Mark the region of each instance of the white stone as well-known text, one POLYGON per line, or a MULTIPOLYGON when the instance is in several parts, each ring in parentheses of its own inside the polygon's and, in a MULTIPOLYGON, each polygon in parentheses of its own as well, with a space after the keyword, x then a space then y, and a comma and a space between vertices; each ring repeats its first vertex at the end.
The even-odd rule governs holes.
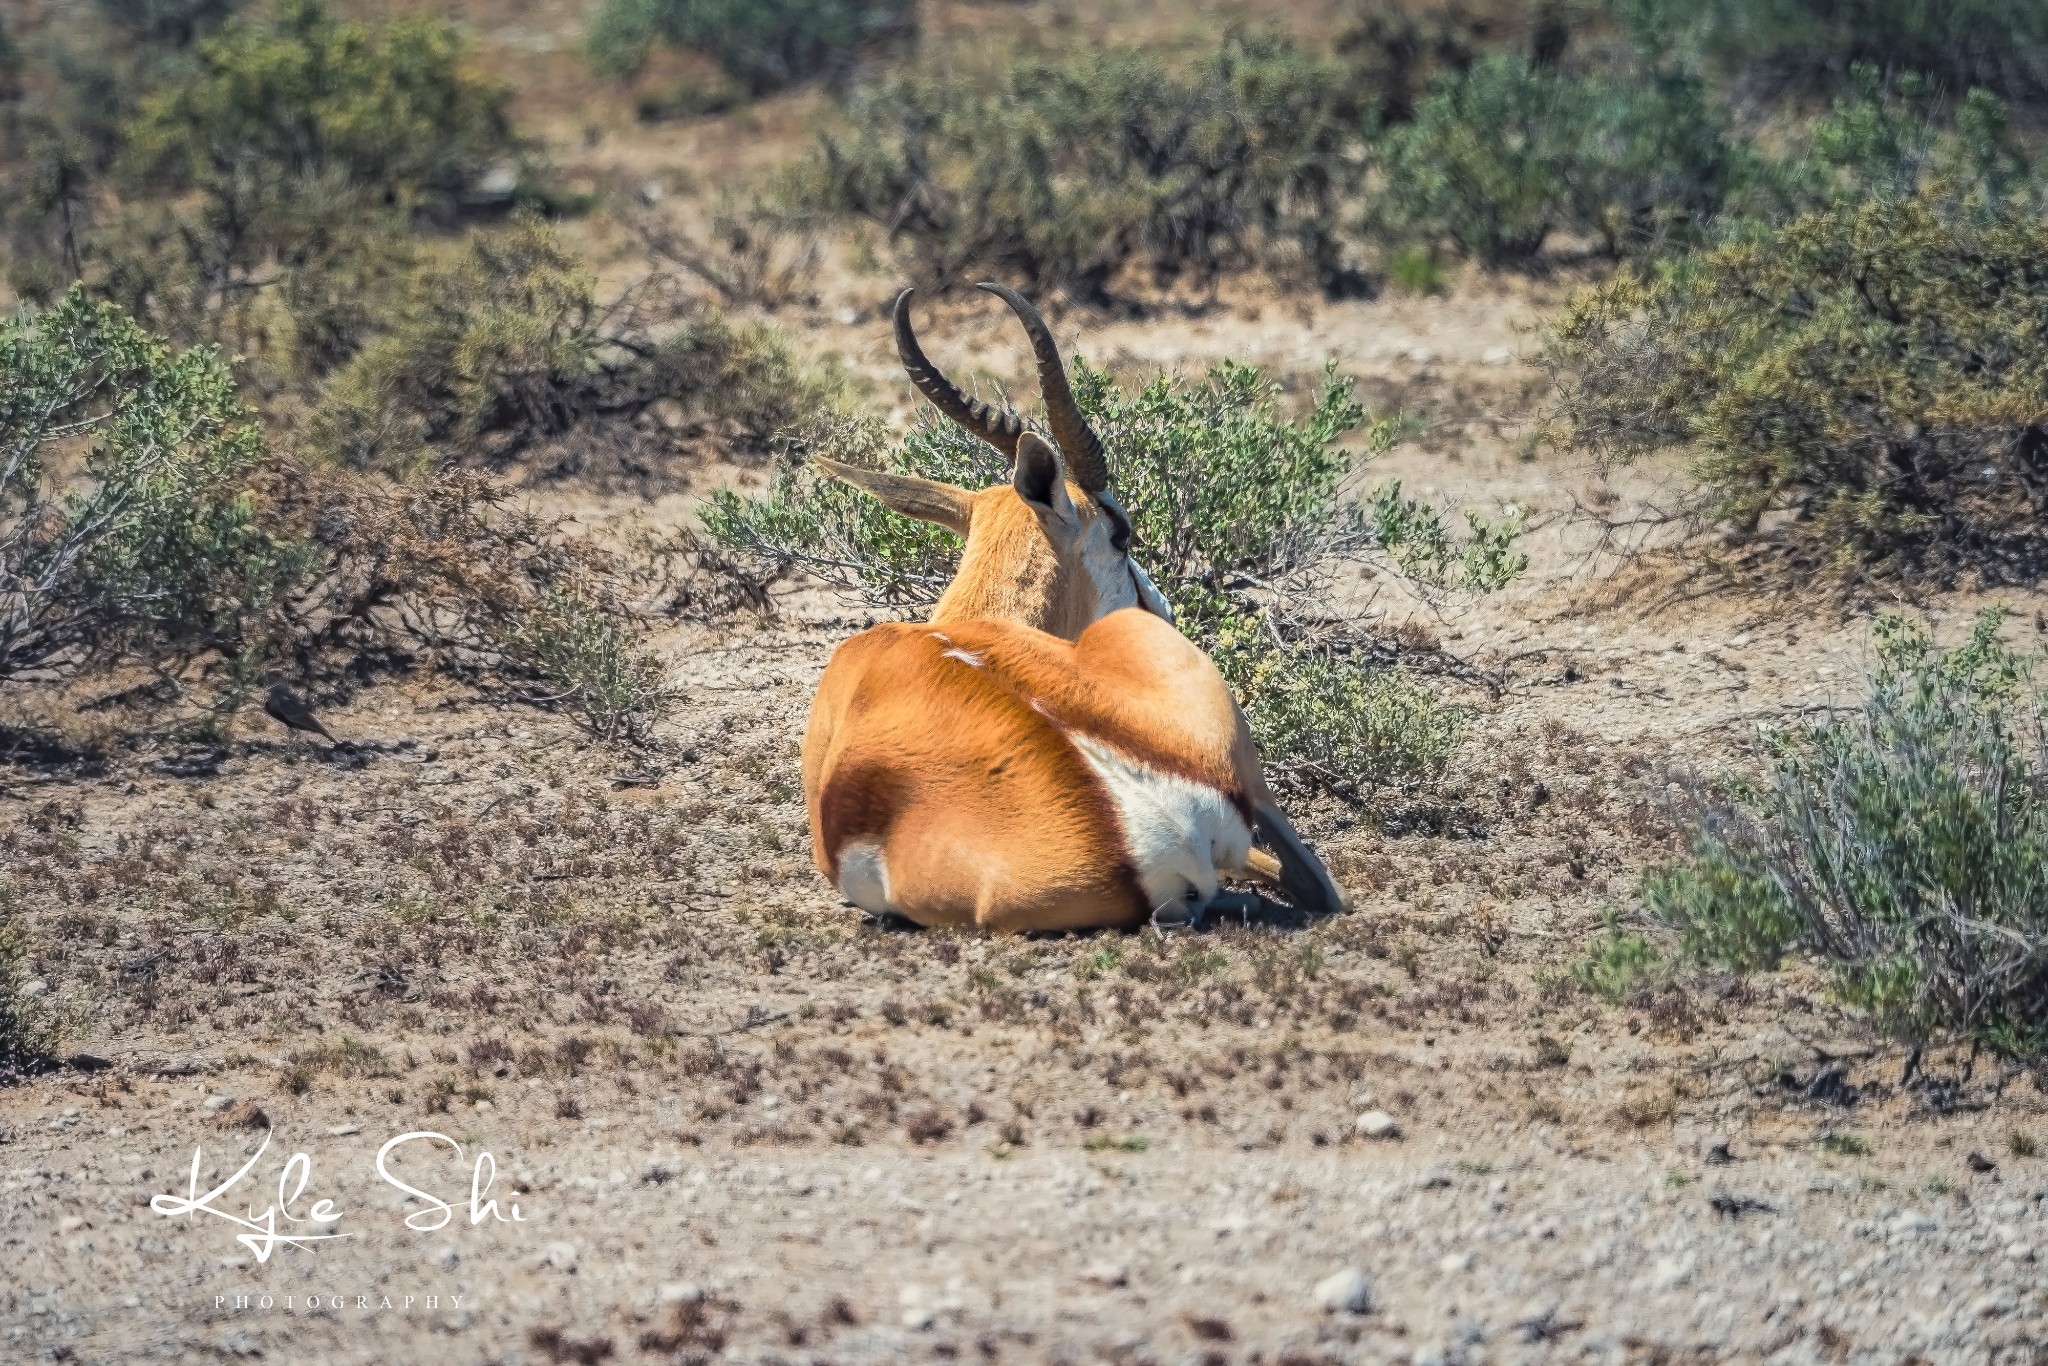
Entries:
POLYGON ((548 1246, 543 1257, 543 1265, 566 1272, 573 1272, 577 1264, 577 1248, 573 1244, 566 1242, 556 1242, 548 1246))
POLYGON ((1496 346, 1485 351, 1481 358, 1484 364, 1495 366, 1503 366, 1511 363, 1514 357, 1512 349, 1502 346, 1496 346))
POLYGON ((1677 1288, 1689 1282, 1693 1268, 1690 1259, 1665 1257, 1658 1260, 1652 1270, 1650 1280, 1653 1289, 1663 1291, 1677 1288))
POLYGON ((658 1293, 658 1301, 663 1304, 684 1304, 693 1305, 702 1303, 706 1297, 703 1289, 698 1284, 687 1282, 663 1284, 658 1293))
POLYGON ((343 1137, 355 1135, 361 1133, 361 1127, 356 1124, 344 1124, 330 1127, 327 1131, 329 1137, 343 1137))
POLYGON ((901 1324, 907 1329, 918 1332, 927 1331, 933 1327, 936 1316, 932 1310, 922 1307, 910 1307, 903 1310, 901 1316, 901 1324))
POLYGON ((207 1097, 202 1103, 202 1110, 212 1113, 223 1111, 232 1105, 237 1097, 229 1094, 217 1094, 207 1097))
POLYGON ((1347 1267, 1319 1281, 1313 1289, 1314 1300, 1325 1312, 1336 1313, 1365 1314, 1371 1312, 1372 1300, 1370 1285, 1362 1271, 1355 1267, 1347 1267))
POLYGON ((1083 1278, 1086 1282, 1106 1288, 1119 1288, 1128 1284, 1128 1273, 1123 1266, 1112 1263, 1098 1263, 1088 1268, 1083 1274, 1083 1278))
POLYGON ((1402 1132, 1399 1122, 1390 1114, 1382 1110, 1372 1110, 1359 1115, 1355 1122, 1355 1132, 1361 1137, 1374 1140, 1394 1140, 1401 1138, 1402 1132))
POLYGON ((38 978, 24 983, 18 990, 18 995, 25 999, 36 999, 48 993, 50 989, 48 982, 38 978))
POLYGON ((1908 1210, 1894 1217, 1888 1222, 1888 1230, 1894 1237, 1919 1235, 1935 1232, 1938 1226, 1933 1218, 1921 1212, 1908 1210))
POLYGON ((1470 1253, 1449 1253, 1440 1259, 1438 1265, 1439 1271, 1446 1275, 1454 1275, 1463 1273, 1471 1269, 1474 1259, 1470 1253))
POLYGON ((2006 1248, 2005 1255, 2011 1260, 2023 1262, 2033 1260, 2035 1253, 2031 1246, 2023 1242, 2013 1242, 2006 1248))

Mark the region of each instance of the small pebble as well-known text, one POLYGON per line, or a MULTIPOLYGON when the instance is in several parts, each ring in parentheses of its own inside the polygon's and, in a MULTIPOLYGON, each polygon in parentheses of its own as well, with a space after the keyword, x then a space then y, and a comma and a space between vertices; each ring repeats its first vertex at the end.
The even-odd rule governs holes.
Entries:
POLYGON ((1381 1109, 1362 1113, 1355 1122, 1355 1132, 1361 1137, 1373 1140, 1392 1140, 1400 1138, 1402 1132, 1399 1122, 1392 1116, 1381 1109))
POLYGON ((1319 1281, 1313 1289, 1314 1300, 1320 1308, 1331 1313, 1365 1314, 1371 1312, 1372 1300, 1370 1285, 1363 1273, 1357 1267, 1347 1267, 1319 1281))
POLYGON ((344 1124, 331 1127, 326 1131, 329 1137, 343 1137, 355 1135, 361 1132, 360 1126, 355 1124, 344 1124))
POLYGON ((546 1266, 566 1272, 574 1272, 577 1262, 577 1249, 573 1244, 565 1242, 557 1242, 549 1245, 544 1254, 543 1261, 546 1266))
POLYGON ((234 1103, 236 1097, 228 1094, 217 1094, 207 1097, 202 1103, 202 1110, 211 1113, 215 1113, 225 1110, 234 1103))
POLYGON ((1126 1269, 1118 1264, 1102 1263, 1089 1267, 1083 1274, 1083 1281, 1106 1288, 1119 1288, 1128 1284, 1128 1275, 1126 1269))
POLYGON ((663 1285, 658 1292, 658 1301, 663 1304, 680 1304, 693 1305, 703 1303, 706 1294, 701 1287, 692 1282, 677 1282, 663 1285))

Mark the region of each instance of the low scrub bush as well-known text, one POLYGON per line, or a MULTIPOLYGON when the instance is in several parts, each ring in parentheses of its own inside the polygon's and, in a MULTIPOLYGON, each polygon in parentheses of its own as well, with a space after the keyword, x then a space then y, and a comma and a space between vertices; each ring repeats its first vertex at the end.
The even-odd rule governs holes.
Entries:
POLYGON ((309 445, 318 455, 350 466, 401 474, 418 469, 444 453, 507 459, 541 441, 634 442, 645 434, 634 422, 658 401, 674 401, 701 418, 731 423, 756 444, 767 441, 834 396, 832 379, 798 363, 778 333, 686 302, 659 276, 601 304, 591 275, 546 223, 527 217, 503 230, 478 230, 451 256, 430 258, 413 273, 380 330, 326 385, 309 423, 309 445))
POLYGON ((252 644, 252 625, 302 571, 299 556, 270 533, 249 482, 265 456, 261 440, 219 355, 201 349, 178 353, 116 309, 75 289, 45 315, 25 314, 0 325, 0 681, 33 672, 144 657, 212 652, 233 658, 252 644))
POLYGON ((24 313, 0 328, 0 682, 69 679, 142 669, 165 686, 136 693, 186 703, 181 725, 215 730, 267 676, 347 665, 399 667, 418 661, 486 679, 528 700, 569 707, 606 737, 638 735, 664 702, 652 665, 638 652, 634 567, 549 522, 505 509, 493 484, 475 472, 443 473, 410 488, 288 463, 267 450, 219 355, 201 348, 180 352, 114 307, 74 289, 48 313, 24 313))
POLYGON ((812 77, 842 74, 862 50, 915 35, 918 9, 913 0, 606 0, 591 19, 586 48, 595 69, 620 77, 638 72, 656 40, 702 52, 756 96, 812 77))
POLYGON ((1947 0, 1933 5, 1921 0, 1726 0, 1704 5, 1685 0, 1609 0, 1641 40, 1661 44, 1680 42, 1696 47, 1731 75, 1783 85, 1846 80, 1857 65, 1869 65, 1891 76, 1914 73, 1952 90, 1985 87, 2007 98, 2038 99, 2048 95, 2048 10, 2037 4, 1989 0, 1947 0))
POLYGON ((915 279, 944 288, 978 271, 1034 288, 1099 297, 1125 267, 1143 264, 1167 279, 1186 271, 1202 282, 1222 271, 1263 263, 1334 288, 1345 278, 1335 217, 1338 202, 1354 179, 1359 117, 1342 68, 1277 38, 1235 35, 1188 71, 1173 70, 1145 51, 1118 48, 1061 58, 1020 60, 995 69, 902 73, 855 91, 842 122, 792 183, 797 202, 875 223, 888 233, 915 279))
POLYGON ((1491 267, 1527 264, 1559 230, 1596 235, 1611 255, 1637 251, 1700 233, 1741 177, 1744 155, 1728 138, 1699 81, 1676 70, 1644 74, 1576 75, 1501 51, 1439 78, 1416 108, 1412 122, 1386 130, 1378 149, 1379 177, 1366 219, 1367 233, 1388 241, 1447 242, 1491 267))
POLYGON ((1945 574, 1966 568, 2029 577, 2043 565, 2043 515, 2048 509, 2048 429, 2042 419, 2041 378, 2048 364, 2048 226, 2019 204, 1979 210, 1932 192, 1833 206, 1647 276, 1627 274, 1576 299, 1552 331, 1548 358, 1562 388, 1550 431, 1567 448, 1620 464, 1666 448, 1688 451, 1710 515, 1747 534, 1778 513, 1785 542, 1848 571, 1877 567, 1945 574))
POLYGON ((235 16, 175 60, 114 80, 110 107, 122 113, 105 137, 90 136, 93 116, 78 111, 48 120, 37 141, 36 204, 14 215, 27 253, 24 267, 57 282, 80 278, 151 328, 183 344, 217 344, 237 358, 237 377, 260 397, 303 387, 349 359, 408 272, 414 228, 423 216, 446 220, 466 210, 486 173, 520 152, 503 110, 508 92, 469 73, 457 32, 443 21, 406 20, 374 25, 341 20, 320 0, 291 0, 277 9, 235 16), (91 182, 108 170, 122 192, 117 206, 91 182))
POLYGON ((1773 966, 1787 952, 1810 956, 1827 967, 1842 998, 1914 1043, 1952 1032, 2014 1055, 2048 1048, 2048 704, 2033 664, 1998 641, 2002 612, 1982 615, 1966 644, 1937 650, 1922 627, 1893 616, 1878 624, 1876 672, 1862 708, 1776 737, 1774 774, 1761 786, 1704 801, 1692 824, 1690 854, 1647 874, 1641 891, 1650 914, 1676 930, 1688 957, 1746 971, 1773 966))
MULTIPOLYGON (((1072 371, 1075 396, 1110 454, 1112 485, 1132 518, 1134 552, 1175 610, 1181 629, 1209 651, 1238 693, 1275 780, 1355 796, 1437 774, 1455 749, 1465 716, 1396 667, 1374 660, 1365 642, 1332 627, 1320 603, 1328 574, 1339 556, 1380 552, 1374 522, 1337 492, 1358 456, 1338 443, 1364 428, 1369 451, 1385 450, 1402 432, 1397 422, 1370 422, 1335 371, 1326 374, 1307 413, 1283 418, 1277 388, 1251 367, 1225 363, 1196 383, 1163 376, 1132 393, 1079 360, 1072 371)), ((914 608, 934 602, 953 573, 961 543, 947 531, 894 514, 872 499, 800 465, 782 470, 765 498, 721 491, 704 514, 710 536, 768 572, 796 566, 874 602, 914 608)), ((923 417, 899 443, 873 421, 847 420, 812 436, 812 448, 833 458, 982 488, 1008 478, 997 454, 952 424, 923 417)), ((1467 548, 1438 525, 1459 560, 1467 548)), ((1417 507, 1418 525, 1436 515, 1417 507)))
POLYGON ((504 107, 508 92, 463 70, 463 44, 452 26, 439 20, 403 20, 375 26, 337 19, 322 0, 287 0, 271 18, 239 17, 199 44, 186 74, 147 94, 127 135, 132 173, 148 182, 201 189, 214 197, 263 195, 304 182, 343 182, 372 198, 413 202, 457 199, 513 145, 504 107))
POLYGON ((1858 203, 1876 197, 1904 198, 1923 193, 1938 194, 1973 212, 1994 211, 2014 201, 2039 203, 2042 188, 2036 168, 2010 132, 2008 107, 1987 89, 1973 89, 1950 109, 1929 84, 1912 75, 1887 83, 1875 68, 1857 67, 1852 86, 1808 132, 1803 154, 1767 165, 1748 208, 1751 218, 1760 210, 1782 218, 1810 209, 1858 203))

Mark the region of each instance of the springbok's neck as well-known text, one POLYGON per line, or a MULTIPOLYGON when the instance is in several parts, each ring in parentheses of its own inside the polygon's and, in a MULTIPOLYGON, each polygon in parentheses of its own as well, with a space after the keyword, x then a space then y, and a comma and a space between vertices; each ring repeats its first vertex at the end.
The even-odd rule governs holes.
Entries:
POLYGON ((1079 563, 1062 563, 1033 521, 1027 527, 974 527, 954 579, 937 604, 930 619, 933 624, 972 619, 1007 620, 1071 640, 1077 638, 1093 618, 1096 595, 1092 582, 1079 563))

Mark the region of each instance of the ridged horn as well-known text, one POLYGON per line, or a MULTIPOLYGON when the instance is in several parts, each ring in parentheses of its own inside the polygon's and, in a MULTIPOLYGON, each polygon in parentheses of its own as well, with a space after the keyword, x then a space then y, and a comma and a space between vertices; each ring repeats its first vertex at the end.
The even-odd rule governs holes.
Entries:
POLYGON ((916 388, 938 409, 970 433, 988 442, 1013 463, 1024 425, 1016 414, 1000 413, 985 403, 968 397, 928 360, 917 339, 910 320, 909 303, 915 289, 907 288, 900 293, 893 307, 893 327, 899 358, 916 388))
POLYGON ((998 283, 982 283, 978 287, 1001 298, 1018 316, 1028 335, 1035 355, 1042 396, 1051 430, 1065 458, 1069 475, 1083 490, 1096 494, 1108 489, 1108 470, 1101 443, 1075 401, 1060 354, 1048 325, 1033 305, 1015 291, 998 283))

